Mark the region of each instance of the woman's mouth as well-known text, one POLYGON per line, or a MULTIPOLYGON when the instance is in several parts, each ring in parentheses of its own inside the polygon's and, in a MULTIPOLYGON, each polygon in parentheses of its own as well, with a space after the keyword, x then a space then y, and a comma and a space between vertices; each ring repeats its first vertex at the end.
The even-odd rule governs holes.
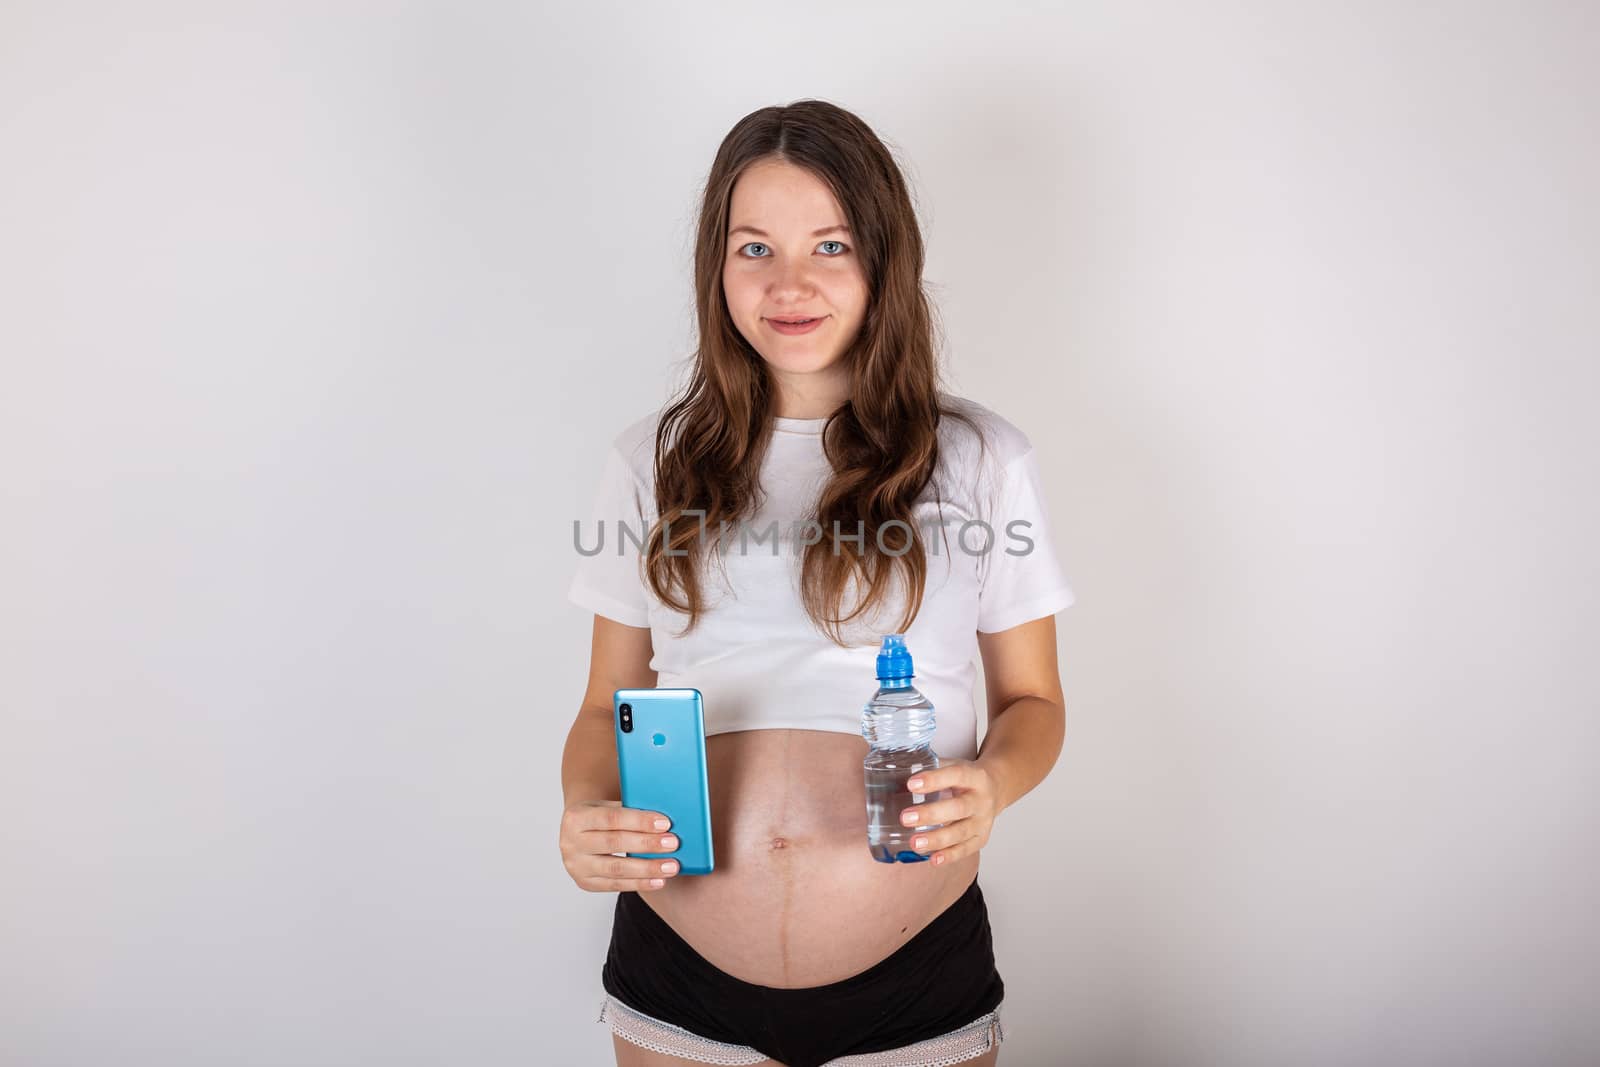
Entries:
POLYGON ((789 320, 769 318, 765 320, 775 331, 788 335, 804 334, 814 329, 826 316, 812 318, 789 320))

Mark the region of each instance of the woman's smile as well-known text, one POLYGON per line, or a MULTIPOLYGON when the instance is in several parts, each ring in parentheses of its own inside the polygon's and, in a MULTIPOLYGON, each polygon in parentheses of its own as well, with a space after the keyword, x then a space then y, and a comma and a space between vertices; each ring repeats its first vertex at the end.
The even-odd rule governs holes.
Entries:
POLYGON ((795 335, 809 333, 818 326, 827 316, 822 316, 798 322, 791 322, 770 318, 763 320, 777 332, 787 335, 795 335))

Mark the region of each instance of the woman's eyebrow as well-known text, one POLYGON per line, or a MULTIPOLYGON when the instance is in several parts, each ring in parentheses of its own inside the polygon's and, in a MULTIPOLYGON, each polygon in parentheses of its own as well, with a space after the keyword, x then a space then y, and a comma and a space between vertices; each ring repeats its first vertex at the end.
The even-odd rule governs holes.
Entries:
MULTIPOLYGON (((742 231, 764 238, 770 236, 759 229, 746 225, 740 225, 730 229, 729 236, 742 231)), ((815 231, 810 236, 817 237, 833 232, 840 231, 848 234, 852 231, 848 227, 843 225, 828 226, 815 231)))

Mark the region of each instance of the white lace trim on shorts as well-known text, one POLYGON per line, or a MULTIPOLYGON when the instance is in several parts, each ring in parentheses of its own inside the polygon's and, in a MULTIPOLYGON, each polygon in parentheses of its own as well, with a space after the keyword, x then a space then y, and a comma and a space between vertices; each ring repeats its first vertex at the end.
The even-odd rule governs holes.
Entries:
MULTIPOLYGON (((704 1063, 744 1067, 770 1058, 752 1047, 709 1039, 636 1010, 607 993, 597 1021, 610 1021, 614 1034, 647 1049, 704 1063)), ((897 1049, 842 1056, 828 1061, 826 1067, 949 1067, 975 1057, 999 1045, 1004 1037, 999 1007, 953 1031, 897 1049)))

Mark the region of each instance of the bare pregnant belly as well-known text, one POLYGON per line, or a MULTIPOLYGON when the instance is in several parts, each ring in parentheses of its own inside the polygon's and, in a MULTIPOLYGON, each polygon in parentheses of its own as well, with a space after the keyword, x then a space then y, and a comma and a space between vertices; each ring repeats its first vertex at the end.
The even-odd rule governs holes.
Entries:
POLYGON ((935 866, 931 862, 887 864, 872 859, 866 844, 866 803, 862 762, 869 748, 862 737, 831 731, 765 729, 714 734, 706 739, 715 861, 711 875, 670 877, 664 888, 639 894, 671 927, 713 965, 744 981, 776 988, 808 987, 834 982, 864 971, 899 948, 959 897, 978 874, 978 854, 935 866))

